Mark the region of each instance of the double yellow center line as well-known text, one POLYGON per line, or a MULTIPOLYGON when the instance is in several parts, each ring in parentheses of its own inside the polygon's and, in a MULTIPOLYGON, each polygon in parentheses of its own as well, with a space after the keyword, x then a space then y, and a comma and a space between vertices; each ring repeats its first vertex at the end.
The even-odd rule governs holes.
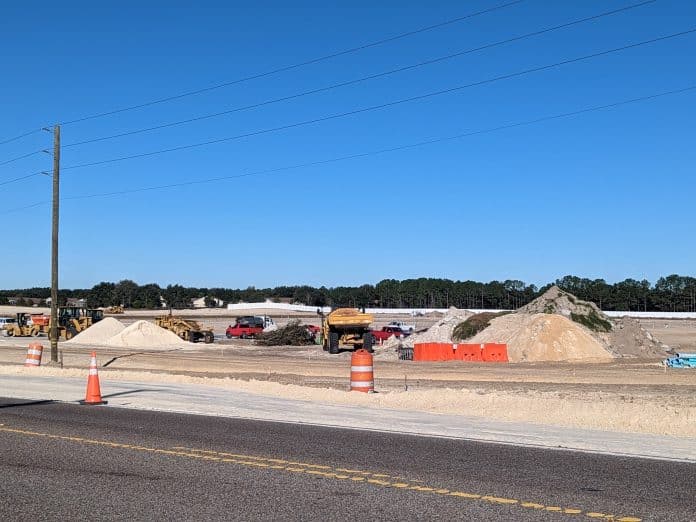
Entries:
POLYGON ((463 500, 515 506, 521 508, 620 522, 641 522, 640 518, 629 516, 620 516, 600 512, 567 507, 556 506, 510 498, 440 488, 419 484, 420 480, 411 480, 401 477, 368 471, 349 469, 282 459, 183 447, 175 447, 168 449, 130 444, 72 436, 60 435, 7 427, 0 423, 0 432, 32 437, 39 437, 56 440, 62 440, 84 445, 93 445, 195 459, 203 461, 212 461, 285 472, 298 473, 330 479, 365 483, 380 487, 401 489, 430 494, 448 496, 463 500))

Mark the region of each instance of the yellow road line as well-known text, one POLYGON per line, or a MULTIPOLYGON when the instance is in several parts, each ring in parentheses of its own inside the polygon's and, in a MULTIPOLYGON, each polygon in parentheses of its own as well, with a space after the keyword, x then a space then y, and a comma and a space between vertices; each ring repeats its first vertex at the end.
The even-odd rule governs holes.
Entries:
POLYGON ((238 465, 305 474, 319 477, 342 480, 349 479, 356 482, 365 482, 376 486, 405 489, 430 494, 447 495, 461 499, 504 505, 516 506, 525 509, 531 509, 575 515, 582 515, 588 518, 610 520, 621 522, 641 522, 640 517, 624 516, 619 518, 615 515, 592 511, 585 511, 574 508, 565 508, 509 498, 450 490, 427 486, 411 485, 406 482, 393 482, 377 478, 392 478, 388 475, 341 468, 334 469, 328 466, 276 459, 182 447, 167 449, 70 436, 59 435, 7 427, 0 423, 0 431, 20 435, 73 442, 84 445, 92 445, 137 451, 143 451, 160 454, 195 459, 202 461, 232 463, 238 465))
POLYGON ((378 479, 392 478, 410 482, 420 482, 420 481, 404 479, 402 477, 392 476, 381 473, 376 473, 368 471, 343 468, 333 468, 330 466, 306 463, 281 459, 255 456, 210 450, 199 449, 181 446, 177 446, 172 449, 181 450, 205 454, 212 454, 220 456, 224 456, 269 462, 287 464, 299 467, 305 467, 315 469, 324 469, 347 474, 364 475, 362 476, 378 479))

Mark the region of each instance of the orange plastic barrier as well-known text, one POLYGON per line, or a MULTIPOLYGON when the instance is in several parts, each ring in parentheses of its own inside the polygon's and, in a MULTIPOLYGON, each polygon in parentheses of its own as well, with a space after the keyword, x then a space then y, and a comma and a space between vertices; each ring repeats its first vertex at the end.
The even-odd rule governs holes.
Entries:
POLYGON ((38 343, 31 343, 28 347, 27 355, 26 357, 24 367, 36 367, 41 365, 42 354, 43 346, 38 343))
POLYGON ((453 345, 450 343, 435 343, 436 346, 435 351, 435 360, 440 361, 444 361, 453 360, 454 356, 453 345))
POLYGON ((483 361, 482 354, 482 344, 456 344, 457 348, 454 353, 455 355, 455 359, 464 361, 477 362, 483 361))
POLYGON ((457 360, 475 362, 508 362, 507 345, 497 343, 475 344, 428 343, 414 343, 413 361, 440 361, 457 360))
POLYGON ((414 346, 414 350, 413 361, 445 361, 454 359, 453 345, 450 343, 416 343, 414 346))
POLYGON ((482 353, 482 357, 484 362, 508 362, 507 346, 506 344, 490 343, 486 343, 483 348, 482 353))
POLYGON ((351 365, 350 388, 351 391, 369 392, 374 390, 373 363, 373 355, 364 349, 360 349, 353 352, 351 359, 351 365))

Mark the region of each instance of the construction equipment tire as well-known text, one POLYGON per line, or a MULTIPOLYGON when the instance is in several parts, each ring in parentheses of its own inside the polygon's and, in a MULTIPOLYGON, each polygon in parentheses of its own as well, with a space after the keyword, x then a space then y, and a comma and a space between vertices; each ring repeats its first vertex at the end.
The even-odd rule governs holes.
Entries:
POLYGON ((213 343, 214 339, 214 336, 212 332, 205 332, 204 337, 204 343, 207 344, 213 343))
POLYGON ((339 337, 338 333, 334 332, 330 332, 329 335, 329 353, 332 354, 338 354, 339 352, 339 337))
POLYGON ((370 353, 374 353, 373 344, 373 337, 371 333, 367 332, 367 333, 363 334, 363 349, 367 350, 370 353))
POLYGON ((14 336, 14 332, 11 330, 5 330, 5 336, 9 337, 13 337, 14 336))

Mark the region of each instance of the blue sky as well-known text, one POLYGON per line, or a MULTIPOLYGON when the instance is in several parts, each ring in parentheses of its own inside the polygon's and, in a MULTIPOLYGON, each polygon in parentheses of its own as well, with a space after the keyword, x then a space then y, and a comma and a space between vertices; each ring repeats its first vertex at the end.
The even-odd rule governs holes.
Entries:
MULTIPOLYGON (((434 277, 481 280, 516 279, 542 284, 567 274, 617 281, 629 277, 652 280, 671 273, 694 275, 696 245, 693 241, 696 90, 621 107, 389 153, 276 173, 125 195, 68 200, 62 202, 60 274, 61 287, 80 287, 128 278, 144 283, 237 287, 292 284, 353 285, 389 278, 434 277)), ((242 174, 373 151, 557 114, 696 85, 696 33, 561 67, 375 111, 209 146, 86 168, 70 166, 242 134, 385 103, 565 60, 696 27, 696 4, 685 1, 663 0, 579 25, 360 84, 156 132, 63 149, 62 196, 71 197, 242 174)), ((197 2, 194 8, 183 2, 67 2, 58 6, 42 2, 17 2, 4 8, 0 23, 3 72, 0 84, 0 141, 32 129, 221 83, 325 55, 499 5, 506 1, 474 0, 463 2, 364 2, 300 3, 292 8, 281 2, 197 2)), ((639 2, 527 0, 503 9, 344 56, 203 94, 62 127, 63 145, 262 102, 447 55, 639 2)), ((51 198, 50 177, 38 176, 0 187, 1 218, 5 226, 0 288, 47 286, 50 281, 50 204, 9 212, 51 198)), ((0 162, 51 146, 51 134, 43 132, 0 146, 0 162)), ((0 167, 0 182, 52 167, 51 156, 42 153, 0 167)))

